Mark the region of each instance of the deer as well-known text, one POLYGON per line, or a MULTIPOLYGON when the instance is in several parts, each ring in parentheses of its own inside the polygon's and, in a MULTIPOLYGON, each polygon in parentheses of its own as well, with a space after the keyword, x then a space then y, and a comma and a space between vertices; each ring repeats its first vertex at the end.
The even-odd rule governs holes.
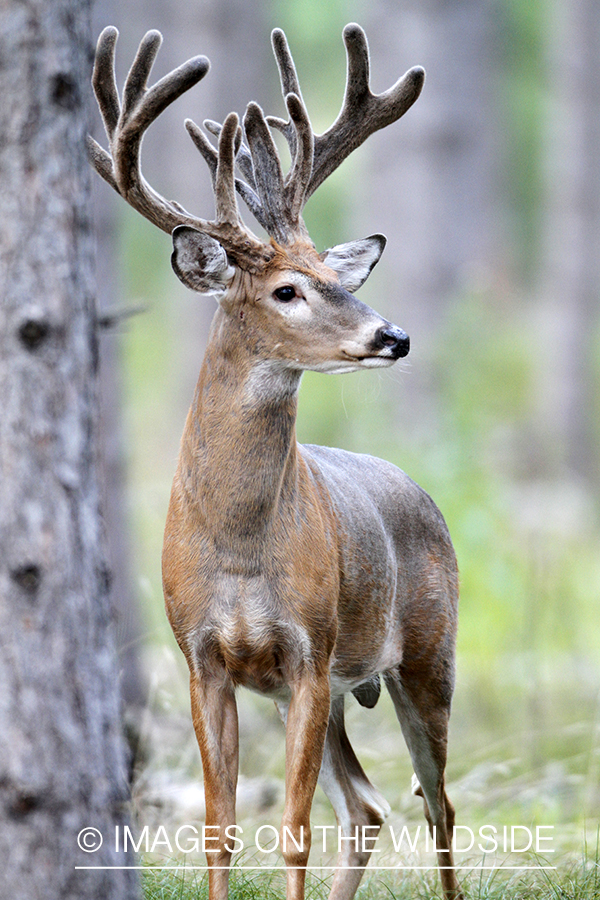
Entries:
POLYGON ((272 43, 288 118, 266 116, 258 103, 249 102, 242 120, 232 111, 221 124, 206 119, 203 129, 187 118, 185 125, 212 176, 215 218, 198 218, 154 190, 142 176, 140 156, 143 134, 165 108, 207 75, 209 61, 196 56, 148 87, 148 79, 163 36, 150 30, 142 40, 119 98, 114 69, 118 30, 108 26, 98 39, 92 82, 109 142, 108 152, 90 136, 87 149, 94 168, 127 203, 173 239, 172 270, 189 289, 218 300, 193 400, 186 420, 167 513, 162 560, 164 596, 168 619, 189 667, 192 718, 203 767, 210 900, 226 900, 232 859, 239 749, 236 692, 242 686, 273 699, 285 726, 285 797, 280 831, 289 900, 302 899, 311 843, 310 812, 317 781, 330 801, 343 839, 331 887, 330 900, 352 900, 390 806, 367 777, 349 742, 344 721, 344 696, 350 692, 367 709, 378 703, 382 679, 391 697, 414 769, 413 791, 423 798, 425 816, 435 841, 441 881, 446 898, 462 897, 453 859, 454 809, 444 789, 449 719, 454 683, 458 596, 457 562, 445 521, 429 495, 390 462, 338 449, 297 444, 295 427, 302 372, 342 373, 391 366, 410 352, 408 335, 354 296, 384 252, 386 238, 380 233, 318 252, 301 217, 305 202, 332 172, 373 133, 399 120, 418 98, 425 78, 423 68, 413 67, 383 94, 371 92, 369 48, 364 30, 352 23, 342 31, 347 55, 347 82, 341 111, 332 126, 319 136, 313 132, 287 39, 280 29, 273 30, 272 43), (258 238, 241 219, 238 194, 267 236, 258 238), (272 130, 283 133, 292 161, 285 175, 272 130), (357 828, 368 828, 369 842, 350 841, 357 828))

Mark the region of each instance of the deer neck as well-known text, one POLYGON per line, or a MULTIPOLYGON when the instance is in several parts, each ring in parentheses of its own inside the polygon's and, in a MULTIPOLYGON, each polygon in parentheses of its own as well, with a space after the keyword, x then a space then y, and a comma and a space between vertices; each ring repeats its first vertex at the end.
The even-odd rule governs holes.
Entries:
POLYGON ((234 541, 243 538, 256 542, 277 522, 283 501, 295 494, 297 477, 297 454, 296 431, 297 397, 301 373, 287 370, 272 361, 261 360, 249 348, 243 334, 244 324, 219 309, 214 319, 193 402, 187 419, 180 458, 179 474, 187 496, 202 520, 202 528, 224 540, 228 534, 234 541))

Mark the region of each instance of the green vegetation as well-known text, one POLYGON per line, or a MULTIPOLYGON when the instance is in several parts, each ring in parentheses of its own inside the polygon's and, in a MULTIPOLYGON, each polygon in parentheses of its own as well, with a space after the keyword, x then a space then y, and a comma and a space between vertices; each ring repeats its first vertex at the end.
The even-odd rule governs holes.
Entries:
MULTIPOLYGON (((555 873, 542 869, 524 874, 511 872, 500 869, 474 871, 461 879, 466 900, 566 900, 598 900, 600 896, 600 867, 597 859, 584 854, 583 859, 566 863, 555 873)), ((392 900, 433 900, 442 896, 436 873, 407 873, 403 875, 366 876, 357 894, 357 900, 375 900, 388 897, 392 900)), ((171 871, 149 866, 143 872, 142 883, 144 900, 205 900, 208 896, 207 875, 196 872, 171 871)), ((285 881, 282 873, 250 873, 234 871, 231 879, 230 900, 281 900, 285 895, 285 881)), ((331 879, 309 875, 306 894, 308 900, 323 900, 327 897, 331 879)))

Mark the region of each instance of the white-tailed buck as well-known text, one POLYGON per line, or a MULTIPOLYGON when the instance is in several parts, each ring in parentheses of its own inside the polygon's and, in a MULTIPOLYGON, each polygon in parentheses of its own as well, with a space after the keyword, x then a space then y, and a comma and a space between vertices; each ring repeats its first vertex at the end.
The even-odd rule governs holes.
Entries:
MULTIPOLYGON (((274 698, 286 727, 286 794, 281 833, 290 900, 301 900, 310 845, 310 810, 318 779, 329 798, 343 835, 354 836, 356 827, 369 826, 372 839, 390 807, 368 780, 351 747, 344 727, 344 695, 350 691, 367 708, 378 702, 381 675, 393 701, 411 757, 430 828, 435 830, 442 883, 447 897, 460 896, 451 849, 454 815, 444 784, 457 618, 457 568, 444 519, 428 495, 397 468, 380 460, 335 449, 297 445, 295 430, 298 390, 303 370, 335 373, 389 366, 409 352, 408 336, 353 296, 381 255, 386 239, 378 234, 318 253, 301 218, 305 201, 338 165, 373 132, 399 119, 418 97, 425 77, 422 68, 412 68, 387 92, 377 95, 370 91, 368 46, 364 32, 353 23, 343 30, 349 65, 345 98, 337 121, 321 136, 313 133, 286 38, 278 29, 272 35, 289 121, 265 116, 257 103, 249 103, 241 126, 234 112, 221 124, 205 122, 218 147, 189 119, 185 125, 212 174, 216 211, 213 221, 197 218, 153 191, 140 172, 140 147, 145 129, 174 100, 200 80, 210 67, 205 57, 195 57, 148 88, 147 81, 162 38, 155 30, 143 38, 119 100, 114 74, 115 28, 106 28, 99 39, 93 82, 109 140, 110 154, 90 138, 89 151, 97 171, 135 209, 173 237, 173 269, 190 289, 218 297, 218 307, 182 440, 166 526, 163 557, 164 590, 169 621, 189 665, 193 721, 203 762, 207 825, 215 839, 208 857, 211 900, 226 898, 230 862, 238 764, 237 686, 244 686, 274 698), (245 226, 237 209, 237 191, 269 237, 262 241, 245 226), (284 133, 291 153, 291 169, 285 176, 269 127, 284 133)), ((370 853, 344 840, 330 895, 337 900, 352 900, 370 853)))

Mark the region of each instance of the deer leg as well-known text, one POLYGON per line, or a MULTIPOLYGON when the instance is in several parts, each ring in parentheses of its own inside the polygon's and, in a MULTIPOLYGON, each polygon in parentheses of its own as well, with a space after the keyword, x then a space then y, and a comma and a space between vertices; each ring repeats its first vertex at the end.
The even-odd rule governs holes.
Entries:
POLYGON ((209 900, 226 900, 227 896, 234 833, 226 834, 227 827, 235 824, 235 801, 238 772, 238 719, 234 688, 224 672, 220 678, 204 677, 192 672, 190 684, 193 723, 201 754, 203 769, 206 812, 205 821, 206 826, 205 839, 207 862, 209 869, 209 900))
POLYGON ((431 834, 435 836, 440 877, 445 896, 450 900, 458 900, 463 897, 455 872, 452 848, 454 821, 454 809, 446 794, 444 775, 447 751, 447 736, 450 708, 449 700, 443 699, 449 695, 442 684, 436 684, 435 674, 430 671, 427 678, 421 677, 416 685, 408 678, 403 680, 401 667, 399 671, 385 674, 385 680, 394 705, 411 758, 418 783, 415 792, 424 798, 424 810, 431 834))
POLYGON ((344 725, 344 696, 334 698, 332 703, 319 782, 333 807, 338 825, 339 851, 329 900, 349 900, 353 898, 370 857, 373 846, 382 824, 390 809, 384 798, 369 781, 358 760, 349 741, 344 725))
POLYGON ((307 677, 292 687, 292 696, 287 711, 283 705, 279 705, 280 714, 286 725, 286 792, 281 834, 281 847, 287 870, 287 900, 303 900, 306 871, 311 844, 310 821, 310 812, 321 764, 330 706, 330 696, 328 675, 317 679, 307 677))

